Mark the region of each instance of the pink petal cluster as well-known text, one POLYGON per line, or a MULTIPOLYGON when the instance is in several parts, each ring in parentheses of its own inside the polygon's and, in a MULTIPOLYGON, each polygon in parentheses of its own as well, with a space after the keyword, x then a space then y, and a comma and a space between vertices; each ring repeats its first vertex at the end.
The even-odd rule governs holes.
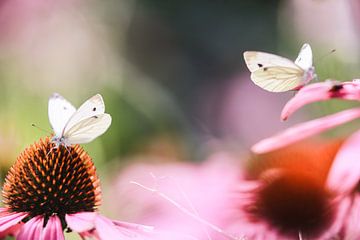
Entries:
MULTIPOLYGON (((298 221, 294 223, 305 227, 304 231, 299 231, 304 239, 317 239, 321 240, 336 239, 359 239, 360 235, 355 231, 360 219, 356 220, 354 212, 359 206, 354 206, 353 197, 349 193, 354 193, 360 179, 360 163, 357 158, 360 153, 360 148, 354 147, 360 142, 360 134, 351 137, 342 144, 328 170, 324 171, 324 167, 320 168, 315 164, 328 164, 331 154, 325 158, 329 151, 328 149, 323 149, 319 143, 307 147, 306 151, 310 152, 313 163, 305 161, 307 156, 298 151, 294 151, 288 156, 293 166, 284 164, 277 167, 272 166, 253 180, 244 179, 238 183, 246 188, 240 190, 237 197, 238 209, 238 214, 230 230, 238 229, 250 239, 265 239, 284 240, 299 239, 298 233, 293 230, 293 226, 285 221, 298 221), (299 216, 304 217, 305 223, 298 220, 299 216), (316 221, 307 223, 313 216, 316 221), (321 176, 326 172, 325 179, 321 176), (305 215, 300 211, 306 211, 305 215), (351 221, 352 225, 347 224, 351 221), (247 187, 252 185, 252 188, 247 187)), ((287 151, 287 147, 272 153, 278 161, 281 151, 287 151)), ((293 144, 292 148, 297 146, 293 144)))
MULTIPOLYGON (((258 153, 265 153, 288 145, 311 136, 322 132, 358 118, 360 117, 360 108, 352 108, 354 109, 345 110, 341 112, 296 125, 272 137, 260 141, 252 147, 253 152, 258 153)), ((349 82, 343 82, 341 83, 330 80, 320 83, 316 83, 308 85, 299 90, 297 94, 286 104, 281 114, 281 119, 285 120, 292 114, 301 107, 307 104, 318 101, 323 101, 334 98, 338 98, 348 100, 355 100, 360 101, 360 81, 356 80, 349 82)))
MULTIPOLYGON (((303 233, 304 238, 313 237, 317 239, 326 239, 337 236, 344 229, 343 224, 345 215, 349 210, 349 205, 338 200, 340 195, 336 187, 330 183, 333 178, 332 174, 328 174, 330 167, 332 172, 340 172, 336 169, 343 169, 342 158, 349 149, 346 144, 337 152, 340 144, 336 143, 328 147, 322 147, 316 144, 310 144, 296 150, 276 152, 273 159, 288 159, 288 163, 283 161, 272 163, 270 159, 266 159, 267 170, 262 174, 254 174, 252 170, 239 164, 239 159, 243 158, 224 153, 215 154, 202 164, 194 165, 183 163, 173 163, 166 165, 136 165, 129 168, 118 178, 116 187, 111 197, 120 200, 123 205, 117 211, 125 217, 131 217, 131 221, 139 221, 178 233, 194 236, 198 239, 232 239, 267 239, 286 240, 298 238, 298 233, 288 232, 281 224, 274 222, 268 217, 256 213, 251 209, 259 205, 263 198, 261 193, 273 186, 269 183, 286 180, 296 182, 295 187, 302 187, 300 191, 296 192, 306 196, 301 199, 291 199, 290 206, 296 206, 304 204, 300 201, 305 200, 311 208, 311 214, 324 214, 325 218, 320 218, 319 227, 314 227, 315 234, 311 236, 313 227, 308 231, 303 233), (158 192, 170 198, 166 199, 140 188, 136 190, 123 185, 130 181, 135 181, 156 188, 158 192), (313 204, 308 197, 310 188, 314 189, 315 199, 320 199, 320 205, 313 204), (130 204, 140 207, 127 213, 123 209, 130 204), (149 174, 150 173, 158 177, 155 181, 149 174), (337 160, 332 164, 335 154, 337 160), (304 152, 308 153, 312 149, 311 153, 304 156, 304 152), (180 204, 175 206, 171 201, 180 204), (318 160, 323 160, 320 165, 318 160), (186 212, 181 208, 187 208, 186 212), (322 159, 318 158, 325 155, 322 159)), ((275 197, 281 199, 283 192, 275 192, 275 197)), ((289 211, 295 215, 300 211, 295 210, 289 211)), ((283 207, 279 201, 278 207, 283 207)))
MULTIPOLYGON (((325 235, 325 239, 332 236, 335 236, 341 239, 360 239, 360 232, 358 227, 360 223, 360 195, 358 190, 358 186, 360 179, 360 163, 359 159, 360 153, 360 130, 354 133, 344 142, 335 159, 329 171, 325 184, 326 188, 330 191, 333 205, 335 209, 335 217, 333 222, 325 235)), ((360 117, 360 108, 354 108, 297 125, 286 130, 272 137, 261 141, 253 146, 252 151, 262 154, 279 149, 316 134, 360 117)), ((281 119, 285 120, 292 114, 301 107, 307 104, 318 101, 322 101, 334 98, 359 101, 360 99, 360 83, 357 79, 353 81, 340 83, 332 81, 328 81, 321 83, 311 84, 302 88, 286 105, 281 114, 281 119)))
POLYGON ((235 192, 235 185, 240 175, 239 171, 238 160, 224 153, 216 153, 205 162, 200 164, 182 163, 152 164, 148 163, 136 164, 129 166, 116 180, 115 187, 110 197, 119 203, 111 209, 119 216, 134 221, 149 224, 159 229, 165 229, 173 234, 171 238, 159 237, 156 239, 163 240, 173 239, 177 237, 180 239, 185 239, 178 236, 193 236, 193 239, 213 239, 224 239, 224 236, 203 223, 183 212, 177 206, 153 193, 137 186, 127 184, 130 182, 136 182, 155 189, 169 197, 194 215, 216 226, 223 227, 227 221, 229 215, 231 211, 228 207, 231 203, 231 199, 228 197, 231 192, 235 192))
MULTIPOLYGON (((151 237, 153 227, 138 224, 116 221, 107 218, 96 212, 79 212, 81 213, 67 214, 65 217, 68 227, 72 230, 80 234, 83 238, 90 237, 93 239, 114 239, 128 240, 132 239, 145 240, 155 239, 151 237)), ((14 235, 19 240, 41 240, 52 239, 61 240, 65 239, 61 221, 56 215, 50 216, 44 228, 44 217, 40 215, 32 218, 24 223, 22 221, 28 217, 28 213, 21 213, 9 212, 9 210, 5 208, 0 208, 0 237, 4 237, 8 235, 14 235)))

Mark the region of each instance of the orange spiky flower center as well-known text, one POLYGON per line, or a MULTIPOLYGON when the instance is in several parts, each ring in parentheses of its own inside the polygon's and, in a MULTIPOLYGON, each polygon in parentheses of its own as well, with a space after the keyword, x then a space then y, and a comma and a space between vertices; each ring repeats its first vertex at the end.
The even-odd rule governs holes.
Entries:
POLYGON ((45 220, 45 224, 50 216, 57 215, 60 219, 64 228, 66 228, 65 215, 70 214, 87 211, 95 211, 100 204, 101 198, 101 193, 99 180, 96 174, 96 170, 91 158, 79 145, 68 147, 61 146, 55 149, 49 137, 35 143, 23 151, 9 171, 6 177, 2 192, 3 202, 10 211, 17 212, 26 212, 30 214, 26 221, 33 217, 40 215, 44 216, 45 220))

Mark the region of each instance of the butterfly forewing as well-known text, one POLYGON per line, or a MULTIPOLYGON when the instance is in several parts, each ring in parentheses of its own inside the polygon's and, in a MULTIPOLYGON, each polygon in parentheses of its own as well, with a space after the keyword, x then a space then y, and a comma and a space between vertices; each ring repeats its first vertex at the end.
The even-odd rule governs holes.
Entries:
POLYGON ((67 133, 73 126, 77 124, 83 120, 102 114, 104 114, 105 110, 105 105, 103 100, 100 94, 96 94, 96 95, 92 97, 83 103, 79 108, 71 117, 65 126, 63 130, 63 135, 68 135, 67 133))
POLYGON ((96 115, 82 120, 74 125, 69 129, 66 132, 64 136, 66 140, 67 144, 72 144, 87 143, 91 141, 97 137, 101 135, 108 129, 111 124, 111 116, 108 114, 99 114, 101 115, 96 115))
POLYGON ((266 67, 268 68, 263 68, 256 71, 251 74, 251 78, 255 84, 264 89, 268 91, 275 92, 282 92, 292 90, 302 85, 304 80, 304 70, 298 67, 297 68, 281 67, 266 67))
POLYGON ((310 69, 313 65, 313 61, 312 52, 311 48, 309 44, 305 43, 302 47, 297 58, 296 57, 295 64, 297 65, 306 71, 306 70, 310 69))
POLYGON ((250 51, 246 51, 245 53, 244 51, 244 56, 245 62, 251 73, 261 68, 270 67, 282 66, 283 67, 288 67, 292 68, 293 67, 297 67, 295 63, 288 59, 283 57, 268 53, 262 52, 250 51))
POLYGON ((54 93, 49 99, 48 106, 48 115, 50 123, 55 134, 55 135, 60 136, 66 124, 74 113, 76 112, 76 110, 74 106, 58 93, 54 93))

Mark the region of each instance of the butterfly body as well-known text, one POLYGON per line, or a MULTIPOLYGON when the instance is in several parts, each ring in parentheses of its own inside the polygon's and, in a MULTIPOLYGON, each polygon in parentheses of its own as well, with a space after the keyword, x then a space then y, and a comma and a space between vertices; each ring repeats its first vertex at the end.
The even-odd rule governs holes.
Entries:
POLYGON ((316 77, 315 69, 312 65, 312 51, 309 44, 304 44, 302 47, 298 56, 294 62, 286 58, 277 55, 264 52, 252 51, 248 51, 244 52, 244 58, 247 66, 251 73, 251 79, 255 84, 264 89, 271 92, 283 92, 291 90, 297 90, 309 82, 316 77))
POLYGON ((86 101, 76 110, 74 106, 59 94, 55 93, 49 98, 48 113, 50 123, 54 132, 54 135, 51 141, 55 144, 55 148, 57 148, 61 145, 68 147, 74 144, 87 143, 91 141, 105 132, 111 124, 111 116, 105 112, 105 106, 102 98, 100 94, 95 95, 86 101))

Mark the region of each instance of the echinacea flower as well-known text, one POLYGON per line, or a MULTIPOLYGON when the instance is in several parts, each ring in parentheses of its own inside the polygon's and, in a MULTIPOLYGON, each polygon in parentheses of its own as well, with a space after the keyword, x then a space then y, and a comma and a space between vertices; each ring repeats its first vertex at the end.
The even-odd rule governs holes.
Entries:
POLYGON ((18 240, 59 240, 64 239, 64 231, 71 231, 78 232, 83 238, 90 237, 97 239, 112 239, 127 240, 134 239, 141 240, 150 239, 147 235, 153 227, 130 223, 111 220, 99 214, 97 209, 101 201, 101 191, 98 178, 92 161, 89 155, 78 145, 68 148, 61 146, 55 149, 48 137, 32 145, 23 151, 9 171, 2 191, 4 207, 0 209, 0 238, 9 235, 15 235, 18 240))
MULTIPOLYGON (((345 227, 344 223, 351 208, 349 201, 342 201, 341 192, 343 188, 336 177, 341 177, 344 173, 352 179, 356 178, 357 168, 347 168, 347 173, 342 160, 347 154, 348 145, 339 141, 329 143, 319 142, 303 142, 284 149, 256 157, 250 167, 241 167, 237 164, 238 158, 225 153, 214 154, 210 159, 201 165, 179 164, 170 164, 166 166, 155 166, 143 165, 130 168, 121 176, 119 183, 135 180, 145 184, 145 189, 151 191, 130 191, 124 192, 124 188, 121 184, 116 189, 121 192, 112 196, 122 200, 122 203, 142 201, 145 197, 148 201, 144 205, 140 205, 140 209, 131 209, 131 216, 137 219, 176 231, 184 231, 199 239, 234 240, 240 239, 253 240, 290 240, 299 239, 299 235, 304 239, 311 239, 328 240, 333 237, 344 236, 345 227), (152 183, 146 177, 148 172, 152 172, 157 176, 168 176, 157 183, 157 187, 152 188, 152 183), (149 198, 150 193, 157 193, 157 197, 153 195, 149 198)), ((349 182, 353 186, 354 181, 348 181, 344 179, 344 183, 349 182)))
MULTIPOLYGON (((354 149, 352 144, 355 139, 350 139, 341 145, 335 142, 326 144, 319 142, 313 143, 303 142, 268 154, 260 155, 255 159, 258 170, 249 175, 253 177, 240 180, 238 194, 234 201, 237 203, 235 210, 237 214, 229 230, 234 231, 238 230, 251 240, 276 240, 309 239, 325 240, 332 239, 360 239, 360 231, 352 231, 352 238, 343 238, 350 235, 343 234, 347 227, 346 221, 353 221, 354 217, 349 219, 349 213, 356 214, 352 213, 349 199, 343 200, 341 192, 353 190, 360 178, 360 163, 358 162, 354 168, 349 163, 355 164, 354 156, 349 161, 344 161, 354 149), (261 166, 262 162, 265 167, 261 166)), ((354 223, 352 229, 356 229, 354 223)), ((360 140, 360 134, 357 139, 360 140)))
MULTIPOLYGON (((338 218, 337 223, 333 225, 334 229, 338 229, 337 237, 340 239, 360 239, 360 232, 358 228, 360 221, 360 194, 359 190, 360 174, 360 163, 358 157, 360 154, 360 129, 349 137, 343 144, 336 157, 328 174, 325 185, 327 190, 332 194, 332 198, 337 206, 338 211, 337 216, 343 216, 338 218)), ((278 149, 318 133, 360 117, 360 108, 353 108, 328 116, 297 125, 284 131, 275 136, 261 141, 253 147, 253 151, 259 153, 264 153, 278 149)), ((340 83, 336 82, 328 82, 312 84, 304 87, 287 104, 284 108, 281 117, 285 120, 294 112, 299 108, 306 104, 317 101, 322 101, 334 98, 338 98, 348 100, 360 100, 360 83, 358 79, 353 81, 340 83)))
MULTIPOLYGON (((346 110, 327 116, 323 117, 293 126, 278 134, 272 137, 262 140, 253 146, 252 149, 255 153, 263 153, 275 150, 311 136, 322 132, 360 117, 360 107, 346 110)), ((355 80, 351 82, 344 82, 340 83, 329 80, 325 82, 311 84, 302 88, 285 106, 281 114, 281 119, 285 120, 298 109, 306 104, 318 101, 324 101, 333 98, 337 98, 347 100, 355 100, 360 101, 360 80, 355 80)))

